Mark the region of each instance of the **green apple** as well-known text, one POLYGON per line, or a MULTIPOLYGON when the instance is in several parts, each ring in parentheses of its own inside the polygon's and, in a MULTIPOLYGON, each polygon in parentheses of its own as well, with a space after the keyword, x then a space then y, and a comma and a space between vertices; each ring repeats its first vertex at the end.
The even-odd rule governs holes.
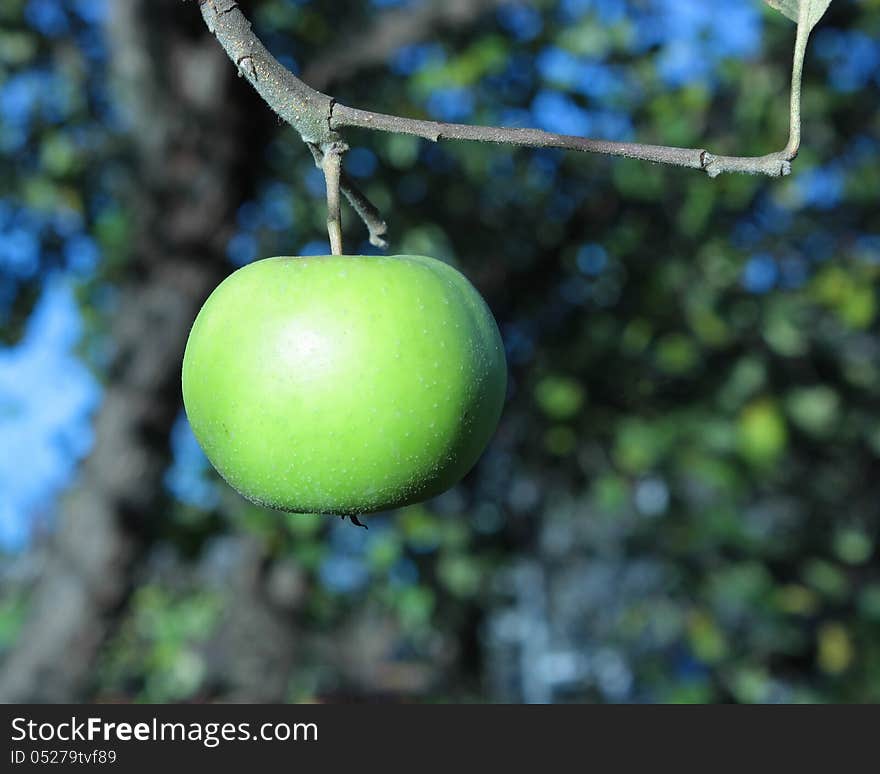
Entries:
POLYGON ((483 451, 499 421, 506 388, 506 363, 498 327, 480 294, 463 275, 449 265, 425 256, 270 257, 237 270, 212 293, 197 317, 189 337, 183 364, 183 397, 193 432, 213 465, 232 487, 258 504, 290 512, 344 514, 370 513, 419 501, 445 491, 469 471, 483 451))

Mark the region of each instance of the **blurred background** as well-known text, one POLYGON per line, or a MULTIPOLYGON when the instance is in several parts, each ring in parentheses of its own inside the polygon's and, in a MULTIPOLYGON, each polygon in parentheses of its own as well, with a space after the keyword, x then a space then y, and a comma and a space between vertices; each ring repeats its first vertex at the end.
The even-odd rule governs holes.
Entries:
MULTIPOLYGON (((476 469, 456 488, 431 502, 370 518, 368 532, 336 519, 289 516, 253 507, 220 482, 201 455, 182 412, 178 373, 189 327, 204 298, 231 270, 259 256, 326 253, 322 178, 303 143, 254 96, 204 27, 196 3, 177 0, 4 0, 0 6, 0 701, 841 702, 880 701, 880 209, 880 0, 836 0, 815 33, 806 64, 803 149, 790 178, 774 180, 700 173, 592 156, 418 140, 351 131, 346 166, 388 217, 392 250, 437 256, 460 267, 484 293, 502 328, 511 370, 509 400, 498 434, 476 469)), ((255 0, 241 3, 270 49, 287 65, 346 104, 412 116, 518 126, 748 155, 777 150, 787 139, 789 73, 795 26, 758 0, 440 0, 255 0)), ((345 212, 348 250, 372 253, 361 224, 345 212)))

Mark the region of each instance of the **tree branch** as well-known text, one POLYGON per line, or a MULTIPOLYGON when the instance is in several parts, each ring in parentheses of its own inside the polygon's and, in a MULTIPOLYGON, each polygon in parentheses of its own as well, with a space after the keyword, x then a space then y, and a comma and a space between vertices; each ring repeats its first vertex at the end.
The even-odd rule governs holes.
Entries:
POLYGON ((231 74, 213 41, 193 36, 198 26, 180 23, 179 0, 130 0, 109 3, 105 29, 109 46, 107 75, 123 101, 134 128, 125 143, 126 173, 112 189, 129 216, 131 238, 122 270, 118 311, 100 322, 106 329, 112 357, 103 369, 103 403, 94 421, 94 444, 73 488, 59 503, 57 524, 39 562, 39 575, 28 595, 24 627, 0 656, 0 703, 94 700, 96 665, 140 579, 147 553, 166 526, 171 509, 162 481, 170 461, 169 434, 180 410, 180 367, 188 332, 206 297, 229 272, 226 246, 236 210, 253 194, 260 165, 255 163, 272 121, 254 120, 250 95, 231 89, 231 74), (200 79, 179 78, 179 70, 199 69, 200 79))
MULTIPOLYGON (((346 128, 360 128, 415 136, 436 142, 442 139, 484 142, 534 148, 554 148, 629 158, 701 170, 713 178, 725 172, 781 177, 789 174, 800 143, 800 92, 803 62, 810 30, 804 3, 799 21, 792 76, 790 141, 782 151, 756 157, 716 155, 703 148, 693 149, 601 140, 558 134, 537 129, 478 126, 421 120, 372 112, 347 106, 312 88, 283 67, 266 49, 256 36, 234 0, 199 0, 203 18, 235 64, 268 104, 312 146, 324 147, 341 141, 339 131, 346 128)), ((345 195, 368 225, 375 210, 364 198, 353 197, 350 186, 345 195)), ((382 234, 371 227, 371 241, 382 234)))

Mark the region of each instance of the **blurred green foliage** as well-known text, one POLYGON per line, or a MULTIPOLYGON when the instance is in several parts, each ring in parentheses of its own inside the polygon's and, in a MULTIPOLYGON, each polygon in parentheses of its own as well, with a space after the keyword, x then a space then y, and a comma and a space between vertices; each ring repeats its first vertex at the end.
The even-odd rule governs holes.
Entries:
MULTIPOLYGON (((503 329, 512 375, 508 406, 494 445, 464 484, 433 502, 372 519, 367 534, 330 518, 288 517, 250 507, 228 493, 212 509, 178 504, 164 542, 176 569, 141 586, 101 664, 98 694, 154 701, 192 699, 205 693, 203 654, 226 603, 223 582, 208 583, 195 571, 216 539, 243 533, 261 540, 276 561, 295 563, 308 589, 295 620, 305 639, 288 697, 306 701, 334 693, 347 679, 328 658, 327 638, 345 639, 360 626, 387 637, 360 688, 429 700, 880 701, 880 329, 878 321, 880 130, 876 83, 848 92, 832 87, 828 60, 811 53, 804 84, 804 147, 791 178, 780 180, 727 176, 711 181, 695 173, 629 161, 465 144, 428 145, 406 137, 353 132, 347 139, 376 163, 359 182, 390 219, 393 251, 429 254, 459 265, 485 294, 503 329), (811 199, 809 183, 832 165, 842 182, 834 202, 811 199), (429 676, 407 684, 379 667, 417 665, 429 676)), ((793 30, 786 20, 766 10, 760 49, 747 59, 723 58, 713 78, 672 87, 658 76, 658 48, 634 52, 632 19, 587 12, 570 22, 559 18, 556 3, 539 2, 540 30, 518 40, 491 14, 432 43, 426 65, 408 73, 378 65, 331 87, 339 101, 403 115, 431 115, 430 98, 437 90, 464 89, 473 103, 469 121, 508 121, 548 85, 534 72, 534 63, 549 46, 629 71, 628 90, 613 99, 629 113, 639 140, 758 155, 782 145, 787 132, 787 81, 793 30)), ((264 220, 249 227, 255 255, 296 254, 324 233, 323 193, 309 156, 290 132, 280 130, 266 153, 265 186, 253 206, 282 212, 283 228, 264 220)), ((378 13, 367 2, 301 3, 264 0, 255 13, 256 28, 276 53, 306 64, 333 45, 340 25, 360 30, 378 13)), ((36 207, 80 195, 63 181, 92 162, 61 133, 48 131, 41 144, 39 170, 18 186, 36 207)), ((127 214, 109 205, 93 225, 105 255, 102 280, 112 285, 114 264, 125 260, 127 214)), ((838 0, 821 26, 880 36, 880 3, 838 0)), ((0 47, 9 66, 28 59, 37 43, 19 31, 8 31, 0 47)), ((0 640, 7 641, 21 612, 19 600, 0 605, 0 640)), ((360 224, 346 216, 349 249, 368 251, 360 224)))

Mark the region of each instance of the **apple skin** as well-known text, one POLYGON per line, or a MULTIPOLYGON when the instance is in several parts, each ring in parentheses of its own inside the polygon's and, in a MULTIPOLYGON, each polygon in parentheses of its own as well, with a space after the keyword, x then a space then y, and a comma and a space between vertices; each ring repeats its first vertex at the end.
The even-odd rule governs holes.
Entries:
POLYGON ((183 364, 183 398, 190 425, 210 461, 229 484, 254 503, 280 510, 301 513, 360 514, 389 509, 426 499, 448 489, 472 468, 497 427, 506 393, 507 371, 502 342, 495 320, 480 294, 462 274, 442 261, 420 256, 271 257, 242 267, 218 286, 203 306, 190 333, 183 364))

